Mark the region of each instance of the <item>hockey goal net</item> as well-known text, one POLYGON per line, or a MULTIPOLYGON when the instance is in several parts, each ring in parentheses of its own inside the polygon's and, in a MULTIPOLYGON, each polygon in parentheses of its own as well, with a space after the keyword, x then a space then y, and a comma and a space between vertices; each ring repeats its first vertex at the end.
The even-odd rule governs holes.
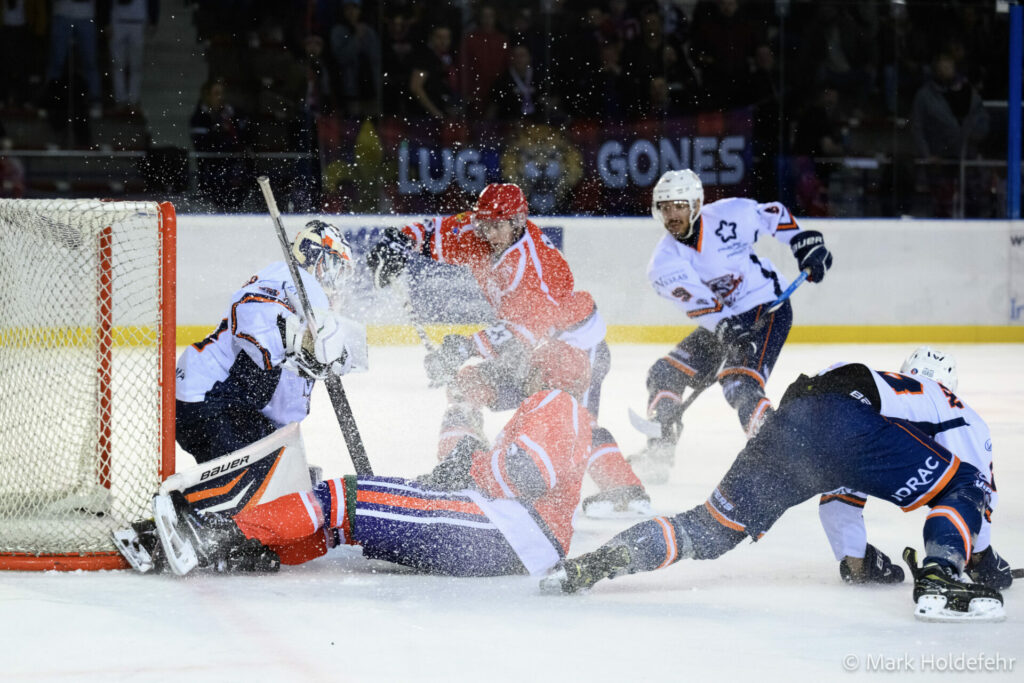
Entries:
POLYGON ((0 569, 105 569, 125 566, 112 544, 109 532, 150 514, 150 501, 162 480, 174 472, 175 266, 176 229, 174 208, 169 203, 86 200, 0 200, 0 569))

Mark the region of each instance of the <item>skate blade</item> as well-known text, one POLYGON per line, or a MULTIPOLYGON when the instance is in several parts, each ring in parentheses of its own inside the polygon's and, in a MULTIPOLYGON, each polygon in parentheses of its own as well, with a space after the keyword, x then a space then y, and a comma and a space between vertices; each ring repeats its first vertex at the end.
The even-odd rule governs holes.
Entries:
POLYGON ((142 545, 137 534, 133 528, 114 530, 111 534, 116 548, 123 558, 130 564, 132 568, 141 573, 146 573, 154 569, 154 562, 150 554, 142 545))
POLYGON ((991 598, 972 598, 967 612, 946 609, 946 597, 938 595, 924 595, 918 599, 914 617, 921 621, 934 623, 993 622, 1005 621, 1006 615, 1004 607, 998 600, 991 598))
POLYGON ((586 517, 594 519, 624 519, 653 517, 655 514, 648 501, 632 501, 624 508, 618 508, 611 501, 599 501, 584 506, 583 511, 586 517))
POLYGON ((198 565, 198 558, 194 547, 190 541, 179 534, 177 523, 177 515, 170 497, 165 495, 158 495, 153 497, 153 512, 158 535, 165 552, 169 566, 176 575, 183 576, 193 569, 198 565))

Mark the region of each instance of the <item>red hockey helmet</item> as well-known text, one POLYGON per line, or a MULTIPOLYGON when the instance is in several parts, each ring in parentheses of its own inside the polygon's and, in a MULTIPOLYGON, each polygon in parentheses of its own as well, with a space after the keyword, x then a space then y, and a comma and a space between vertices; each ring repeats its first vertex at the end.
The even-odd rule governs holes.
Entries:
POLYGON ((560 389, 577 397, 585 393, 590 384, 591 368, 587 351, 552 338, 536 348, 530 358, 531 372, 539 372, 539 378, 543 386, 554 389, 560 389))
POLYGON ((513 222, 517 227, 524 226, 528 210, 527 201, 523 192, 517 185, 493 183, 488 185, 481 193, 474 211, 474 220, 508 220, 513 222))

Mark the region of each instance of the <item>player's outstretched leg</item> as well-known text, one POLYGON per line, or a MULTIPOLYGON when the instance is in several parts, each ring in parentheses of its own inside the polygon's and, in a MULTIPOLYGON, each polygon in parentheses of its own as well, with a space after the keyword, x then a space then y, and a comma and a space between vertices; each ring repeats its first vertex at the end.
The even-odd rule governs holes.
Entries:
POLYGON ((905 575, 901 567, 892 563, 887 555, 870 544, 868 544, 863 558, 844 557, 841 561, 839 569, 841 577, 845 582, 854 584, 877 583, 882 584, 899 583, 904 580, 905 575))
POLYGON ((280 561, 276 553, 256 540, 247 538, 230 517, 221 513, 195 510, 180 492, 174 491, 169 494, 155 496, 153 502, 154 518, 158 535, 172 571, 178 575, 184 575, 197 567, 210 568, 217 572, 251 571, 273 572, 279 569, 280 561))
POLYGON ((1005 619, 1002 596, 998 591, 983 585, 964 582, 955 568, 939 561, 926 558, 923 566, 918 567, 914 548, 905 548, 903 557, 915 579, 913 597, 916 606, 915 617, 920 621, 939 622, 974 621, 983 622, 1001 621, 1005 619))

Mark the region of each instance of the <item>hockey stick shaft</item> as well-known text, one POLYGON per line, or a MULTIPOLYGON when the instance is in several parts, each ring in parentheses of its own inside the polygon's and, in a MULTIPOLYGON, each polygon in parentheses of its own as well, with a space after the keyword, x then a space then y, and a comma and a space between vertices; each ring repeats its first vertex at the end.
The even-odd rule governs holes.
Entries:
MULTIPOLYGON (((340 378, 332 373, 328 373, 325 379, 325 385, 348 451, 357 474, 363 476, 372 476, 373 472, 358 428, 340 378)), ((312 314, 312 308, 297 266, 292 256, 289 241, 267 176, 259 176, 257 182, 264 196, 267 207, 273 221, 282 251, 297 292, 301 308, 311 335, 316 338, 316 324, 312 314)))
POLYGON ((429 338, 424 327, 412 305, 410 290, 408 285, 407 276, 404 275, 396 279, 395 284, 403 300, 403 308, 405 309, 408 320, 428 352, 432 352, 437 348, 429 338))

